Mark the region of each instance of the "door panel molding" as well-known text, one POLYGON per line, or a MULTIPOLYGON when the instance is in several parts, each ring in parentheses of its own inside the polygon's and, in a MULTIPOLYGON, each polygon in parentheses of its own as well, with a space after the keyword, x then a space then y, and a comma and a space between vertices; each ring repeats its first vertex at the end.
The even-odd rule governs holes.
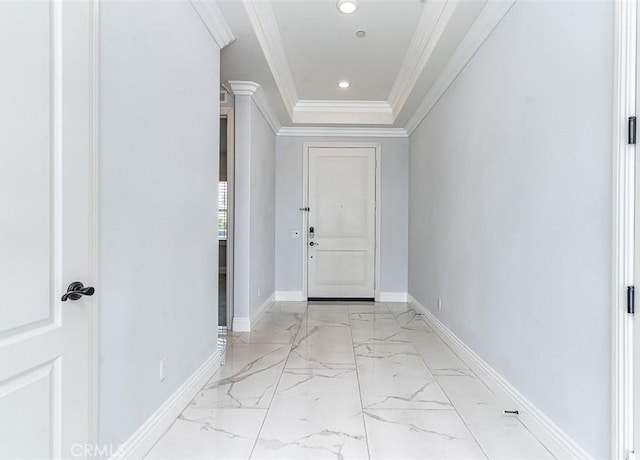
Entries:
MULTIPOLYGON (((374 142, 305 142, 303 145, 303 197, 301 208, 309 208, 309 153, 311 148, 373 148, 375 152, 375 238, 374 263, 374 297, 377 302, 380 298, 380 226, 381 210, 380 206, 381 184, 381 144, 374 142)), ((308 212, 301 211, 302 233, 301 243, 302 245, 302 293, 305 300, 308 298, 308 230, 309 221, 308 212)))

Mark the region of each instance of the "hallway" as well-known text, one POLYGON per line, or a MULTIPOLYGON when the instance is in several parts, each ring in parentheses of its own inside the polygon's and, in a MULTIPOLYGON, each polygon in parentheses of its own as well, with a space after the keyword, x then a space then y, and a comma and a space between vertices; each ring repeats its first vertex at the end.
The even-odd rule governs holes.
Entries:
POLYGON ((149 453, 147 459, 211 458, 230 459, 303 459, 314 458, 365 459, 490 458, 546 459, 553 457, 514 416, 503 415, 504 408, 491 392, 444 343, 407 303, 379 303, 339 304, 292 302, 276 302, 262 317, 252 332, 220 337, 221 366, 218 371, 149 453))
POLYGON ((0 460, 94 458, 114 460, 167 459, 540 459, 631 460, 640 456, 640 316, 636 303, 640 282, 640 169, 637 138, 640 113, 640 3, 636 0, 573 1, 459 0, 180 0, 0 1, 0 54, 7 67, 0 75, 2 134, 0 138, 0 283, 5 294, 0 311, 0 460))

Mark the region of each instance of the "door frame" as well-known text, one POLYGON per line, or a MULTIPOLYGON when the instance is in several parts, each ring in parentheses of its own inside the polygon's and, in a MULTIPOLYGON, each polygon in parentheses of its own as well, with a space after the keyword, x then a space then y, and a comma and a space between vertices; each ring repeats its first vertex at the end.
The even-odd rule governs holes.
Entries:
MULTIPOLYGON (((303 181, 302 208, 309 208, 309 193, 308 189, 309 175, 309 152, 311 148, 375 148, 375 224, 374 277, 374 297, 375 301, 379 301, 380 295, 380 230, 381 224, 380 220, 381 173, 381 144, 373 142, 304 142, 303 147, 303 181)), ((306 302, 308 298, 308 212, 302 211, 302 229, 301 233, 302 249, 302 282, 303 298, 306 302)))
MULTIPOLYGON (((90 74, 90 118, 89 123, 91 148, 89 154, 91 188, 90 205, 90 240, 91 244, 89 257, 90 261, 89 285, 95 286, 99 291, 99 189, 100 139, 99 135, 100 83, 99 77, 100 73, 100 31, 99 27, 100 19, 99 0, 90 0, 89 4, 90 16, 90 42, 89 46, 90 74)), ((89 368, 90 378, 89 401, 89 443, 96 446, 99 441, 99 376, 100 310, 100 295, 95 295, 92 300, 93 304, 89 312, 90 335, 89 368)))
POLYGON ((227 310, 227 330, 232 331, 234 308, 233 296, 234 282, 234 253, 235 246, 234 230, 235 232, 234 219, 235 214, 234 210, 235 200, 234 202, 235 181, 235 132, 234 109, 231 107, 220 107, 220 112, 219 117, 227 117, 227 226, 226 268, 227 310))
POLYGON ((615 24, 613 123, 612 231, 612 371, 611 458, 615 460, 625 460, 633 457, 633 385, 633 317, 627 313, 626 288, 634 284, 635 244, 635 221, 640 215, 635 198, 635 145, 628 145, 627 119, 636 114, 637 28, 638 22, 636 1, 632 0, 614 0, 615 24))

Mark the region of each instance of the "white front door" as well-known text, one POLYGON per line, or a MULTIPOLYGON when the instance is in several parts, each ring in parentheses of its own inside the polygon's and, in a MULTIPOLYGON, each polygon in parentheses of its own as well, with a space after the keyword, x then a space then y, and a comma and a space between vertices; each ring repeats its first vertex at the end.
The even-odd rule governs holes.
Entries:
POLYGON ((375 250, 376 176, 376 150, 372 147, 308 147, 308 202, 309 206, 307 236, 308 252, 308 298, 374 298, 375 250))
POLYGON ((0 172, 0 409, 0 459, 68 458, 85 452, 84 444, 90 441, 91 380, 90 367, 91 351, 92 297, 60 302, 72 280, 92 284, 90 262, 92 230, 90 214, 92 198, 91 129, 91 6, 89 1, 35 0, 31 1, 0 1, 0 172))

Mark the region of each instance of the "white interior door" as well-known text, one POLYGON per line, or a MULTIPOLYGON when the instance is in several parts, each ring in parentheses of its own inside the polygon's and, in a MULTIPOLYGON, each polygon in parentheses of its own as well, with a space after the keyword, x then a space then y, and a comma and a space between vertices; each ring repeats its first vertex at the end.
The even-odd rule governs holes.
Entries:
POLYGON ((0 459, 67 458, 84 452, 84 446, 90 439, 91 376, 90 372, 92 307, 92 297, 60 302, 71 281, 91 282, 90 249, 92 230, 90 215, 92 195, 90 111, 91 91, 91 6, 89 1, 0 1, 0 114, 0 290, 2 297, 0 304, 0 459))
POLYGON ((374 284, 375 270, 376 152, 374 147, 310 147, 308 151, 308 201, 309 205, 307 237, 308 251, 308 298, 374 298, 374 284))

